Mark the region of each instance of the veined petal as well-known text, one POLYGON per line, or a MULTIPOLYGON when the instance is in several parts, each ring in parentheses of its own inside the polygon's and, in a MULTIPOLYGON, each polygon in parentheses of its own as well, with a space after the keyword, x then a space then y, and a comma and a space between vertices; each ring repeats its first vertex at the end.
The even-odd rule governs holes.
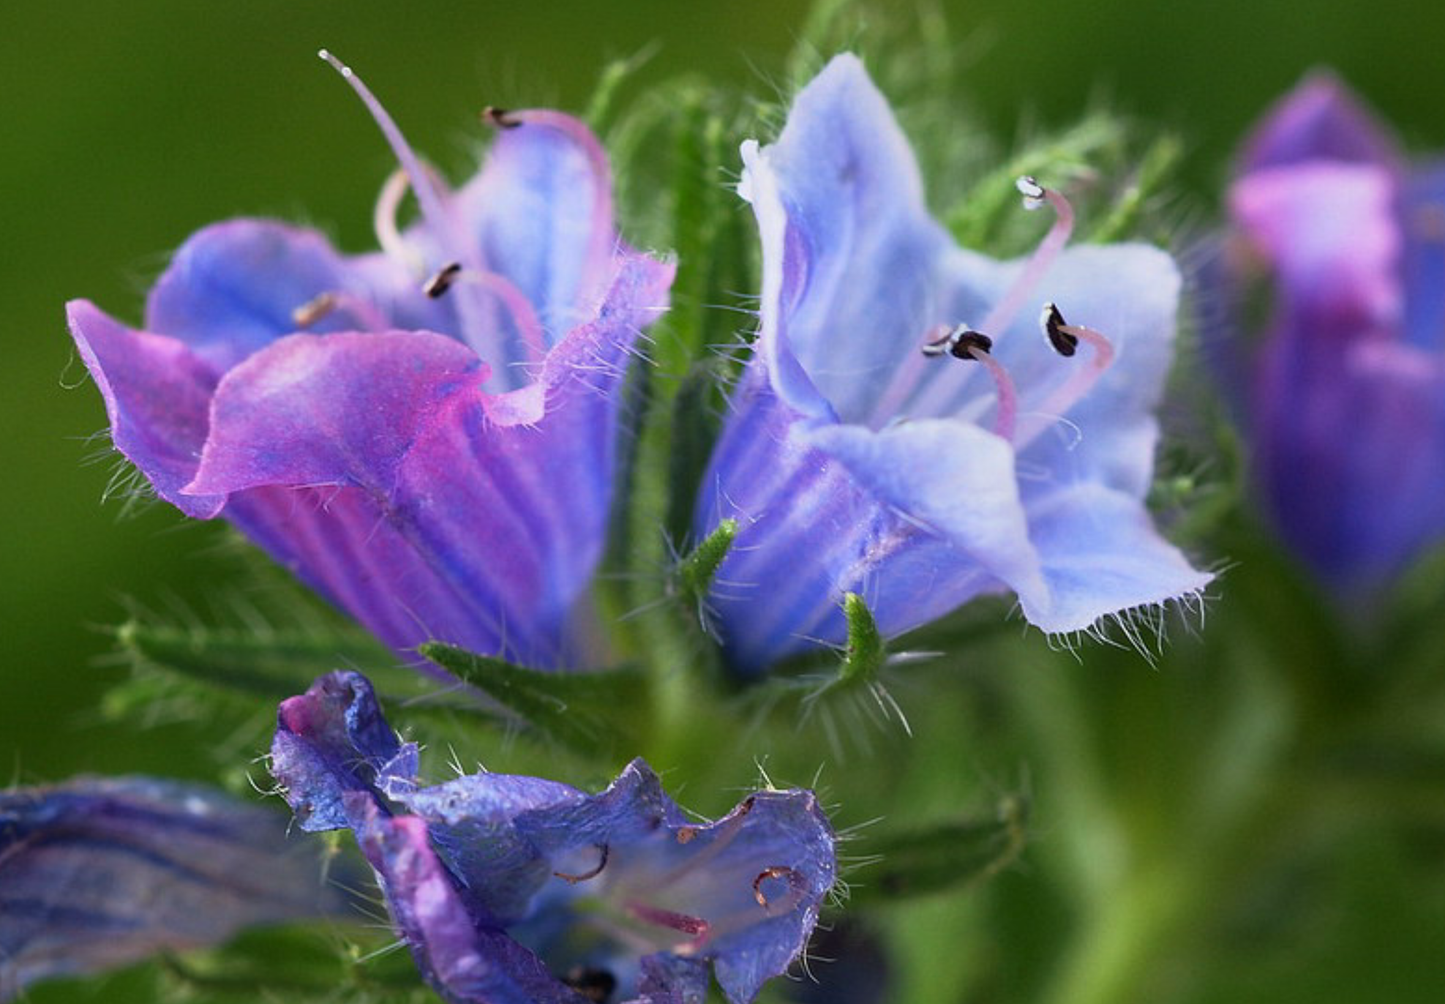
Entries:
POLYGON ((574 327, 594 315, 612 279, 617 238, 613 228, 610 172, 598 141, 580 121, 549 111, 545 121, 525 121, 499 129, 482 172, 455 196, 462 226, 479 244, 481 266, 510 280, 536 308, 550 347, 574 327))
POLYGON ((196 233, 179 249, 147 300, 146 328, 178 338, 220 373, 281 337, 301 329, 293 313, 323 294, 344 294, 355 298, 317 320, 308 330, 326 332, 373 328, 379 319, 377 312, 358 306, 368 302, 368 290, 326 240, 316 232, 270 221, 241 219, 215 224, 196 233))
POLYGON ((78 350, 104 399, 114 445, 147 476, 160 496, 192 516, 209 518, 224 505, 224 495, 188 495, 181 490, 194 478, 209 427, 208 405, 218 378, 217 372, 178 339, 126 328, 87 301, 77 300, 67 305, 69 324, 78 350))
POLYGON ((197 475, 187 490, 197 494, 225 494, 269 484, 298 485, 332 484, 358 486, 383 499, 391 493, 400 464, 414 441, 432 424, 448 397, 475 388, 487 371, 471 351, 452 339, 426 332, 381 333, 286 337, 228 372, 217 388, 211 407, 211 430, 197 475))
POLYGON ((1384 166, 1398 166, 1399 156, 1393 139, 1335 76, 1327 72, 1316 72, 1308 77, 1268 113, 1247 142, 1239 168, 1244 173, 1272 167, 1295 165, 1312 160, 1326 160, 1384 166))
POLYGON ((916 161, 886 103, 854 55, 837 56, 797 97, 778 142, 760 150, 749 144, 743 149, 746 172, 740 191, 755 207, 764 249, 763 310, 759 352, 769 360, 771 377, 781 398, 805 414, 823 414, 801 387, 806 379, 845 421, 862 421, 887 385, 884 378, 919 341, 936 318, 935 271, 950 241, 926 211, 916 161), (773 358, 791 351, 806 378, 773 358))
POLYGON ((80 778, 60 785, 0 792, 0 1000, 8 1000, 33 982, 47 977, 94 972, 134 962, 153 953, 219 944, 244 928, 344 910, 342 898, 323 884, 319 854, 287 836, 283 817, 200 786, 140 777, 80 778))
POLYGON ((957 561, 975 563, 987 574, 1018 594, 1026 605, 1046 611, 1051 603, 1040 575, 1039 557, 1029 539, 1029 525, 1019 494, 1012 449, 1006 441, 969 423, 941 420, 923 420, 894 425, 876 432, 860 426, 838 425, 812 429, 807 438, 824 452, 845 464, 857 482, 876 495, 881 505, 892 508, 933 533, 946 538, 959 552, 957 561))

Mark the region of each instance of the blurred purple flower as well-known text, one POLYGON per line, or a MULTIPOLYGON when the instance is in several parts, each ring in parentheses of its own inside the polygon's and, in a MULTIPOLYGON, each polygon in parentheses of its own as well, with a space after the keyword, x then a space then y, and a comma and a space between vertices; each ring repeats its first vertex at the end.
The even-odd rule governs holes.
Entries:
POLYGON ((597 139, 579 122, 554 111, 492 112, 499 133, 481 173, 455 193, 419 162, 385 113, 350 71, 337 65, 370 107, 403 165, 383 190, 375 218, 381 253, 342 256, 318 233, 268 221, 238 220, 205 228, 186 242, 149 295, 144 329, 130 330, 84 300, 69 304, 70 330, 105 400, 113 441, 164 498, 195 518, 225 517, 282 563, 398 650, 434 638, 543 668, 576 662, 577 610, 601 551, 611 496, 620 380, 639 332, 666 307, 673 267, 621 245, 614 230, 608 164, 597 139), (422 218, 399 232, 395 214, 410 185, 422 218))
POLYGON ((204 787, 139 777, 76 779, 61 785, 0 791, 0 1001, 9 1000, 33 982, 50 977, 91 973, 131 963, 156 953, 218 944, 244 928, 337 912, 344 908, 343 898, 323 883, 318 851, 286 836, 285 819, 274 812, 239 802, 204 787))
POLYGON ((709 963, 729 1002, 746 1002, 803 951, 835 874, 834 836, 812 793, 800 790, 756 792, 721 820, 706 825, 687 821, 646 764, 636 759, 609 788, 595 796, 540 778, 479 773, 425 788, 416 784, 417 747, 399 743, 382 717, 369 683, 357 673, 339 672, 319 679, 307 693, 281 704, 270 766, 303 830, 352 829, 382 883, 394 919, 430 986, 455 1004, 576 1004, 580 999, 700 1004, 706 995, 709 963))
POLYGON ((1236 365, 1234 392, 1246 415, 1254 479, 1264 508, 1280 536, 1334 592, 1355 595, 1381 586, 1445 531, 1445 164, 1412 169, 1404 163, 1391 138, 1334 77, 1312 75, 1268 114, 1246 145, 1228 201, 1237 236, 1217 270, 1222 280, 1210 292, 1242 304, 1245 290, 1264 273, 1273 283, 1272 308, 1261 339, 1249 345, 1241 309, 1213 332, 1228 339, 1213 354, 1236 365))
POLYGON ((695 526, 700 535, 732 517, 742 526, 708 601, 733 663, 747 673, 814 643, 840 643, 846 635, 839 602, 845 590, 862 594, 887 635, 917 627, 984 593, 1014 591, 1028 620, 1049 633, 1089 630, 1102 619, 1196 593, 1209 581, 1156 533, 1142 500, 1150 484, 1157 429, 1152 414, 1172 354, 1179 276, 1167 254, 1141 244, 1063 248, 1073 223, 1068 202, 1029 179, 1019 180, 1029 206, 1051 205, 1057 221, 1033 257, 1004 263, 959 247, 927 213, 915 160, 891 112, 855 56, 837 57, 798 95, 781 138, 767 148, 745 143, 742 191, 757 216, 763 251, 761 330, 706 479, 695 526), (1048 342, 1033 327, 1046 298, 1058 304, 1048 342))

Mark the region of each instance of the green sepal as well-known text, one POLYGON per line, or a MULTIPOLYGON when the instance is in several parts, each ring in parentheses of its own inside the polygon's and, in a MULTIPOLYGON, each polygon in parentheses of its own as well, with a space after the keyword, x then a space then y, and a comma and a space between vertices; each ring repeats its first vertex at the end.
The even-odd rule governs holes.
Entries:
POLYGON ((667 466, 668 477, 667 528, 669 539, 676 544, 690 537, 699 488, 703 480, 719 428, 723 405, 723 387, 727 378, 726 365, 722 360, 701 360, 692 367, 677 389, 671 405, 672 417, 667 466))
POLYGON ((955 820, 858 838, 856 850, 866 857, 849 883, 848 909, 890 901, 935 894, 987 879, 1015 861, 1027 842, 1030 802, 1022 793, 1002 797, 992 818, 955 820))
POLYGON ((737 535, 739 525, 736 519, 728 518, 720 521, 717 527, 677 564, 675 574, 678 594, 689 604, 703 603, 719 568, 730 551, 737 535))
POLYGON ((648 705, 646 677, 640 671, 629 668, 581 673, 544 672, 521 667, 497 658, 481 655, 435 641, 420 645, 417 652, 463 682, 483 692, 537 732, 578 753, 595 756, 626 750, 635 743, 648 705))

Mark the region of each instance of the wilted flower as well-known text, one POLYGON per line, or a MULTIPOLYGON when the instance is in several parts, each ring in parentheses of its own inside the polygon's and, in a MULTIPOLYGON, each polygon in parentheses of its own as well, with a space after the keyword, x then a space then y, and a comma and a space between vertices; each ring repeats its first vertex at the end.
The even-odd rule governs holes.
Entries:
POLYGON ((500 132, 481 173, 454 193, 416 159, 389 118, 355 77, 336 63, 370 107, 404 167, 384 188, 375 217, 381 253, 343 257, 318 233, 271 222, 241 219, 203 229, 183 246, 148 297, 144 329, 131 330, 82 300, 69 305, 71 332, 106 401, 113 441, 165 498, 193 517, 224 516, 280 561, 398 650, 434 638, 541 667, 574 662, 577 608, 602 550, 614 463, 618 384, 639 331, 665 308, 673 267, 622 246, 614 232, 608 164, 597 141, 582 123, 554 111, 488 112, 500 132), (400 232, 395 215, 410 184, 421 220, 400 232))
POLYGON ((1028 206, 1051 205, 1057 222, 1032 257, 1003 263, 959 247, 927 213, 915 159, 883 99, 855 57, 839 56, 798 95, 780 140, 767 148, 745 143, 742 194, 752 204, 762 233, 763 271, 760 335, 705 481, 695 530, 705 534, 726 517, 742 527, 708 602, 734 664, 748 672, 810 644, 843 640, 842 593, 859 592, 889 635, 918 626, 983 593, 1012 590, 1029 621, 1048 632, 1086 631, 1101 619, 1194 593, 1209 581, 1156 533, 1141 499, 1149 487, 1157 428, 1151 414, 1171 357, 1179 279, 1171 258, 1151 246, 1119 245, 1063 249, 1073 222, 1068 202, 1031 179, 1019 180, 1028 206))
POLYGON ((1336 80, 1326 75, 1311 76, 1267 115, 1246 146, 1228 201, 1237 236, 1221 266, 1225 284, 1209 291, 1244 304, 1246 286, 1265 272, 1273 281, 1273 301, 1261 342, 1245 346, 1243 309, 1219 328, 1228 340, 1210 355, 1238 362, 1232 387, 1246 414, 1255 483, 1263 505, 1281 538, 1335 591, 1352 594, 1381 585, 1445 531, 1445 165, 1409 169, 1388 135, 1336 80))
POLYGON ((9 1000, 31 983, 48 977, 90 973, 134 962, 157 952, 216 945, 246 927, 317 916, 344 909, 344 899, 323 883, 318 852, 287 838, 285 819, 273 811, 242 803, 201 786, 138 777, 76 779, 61 785, 0 791, 0 1000, 9 1000))
POLYGON ((634 760, 611 786, 596 796, 541 778, 479 773, 425 788, 416 782, 417 747, 399 743, 381 715, 370 686, 358 673, 338 673, 321 678, 306 694, 281 704, 271 767, 303 830, 351 828, 381 880, 393 917, 427 981, 447 1000, 461 1004, 576 1004, 580 1000, 632 1000, 657 1004, 700 1004, 706 994, 709 961, 724 993, 735 1004, 752 1000, 765 980, 784 972, 806 943, 835 872, 833 832, 810 791, 757 791, 716 823, 687 821, 646 763, 634 760))

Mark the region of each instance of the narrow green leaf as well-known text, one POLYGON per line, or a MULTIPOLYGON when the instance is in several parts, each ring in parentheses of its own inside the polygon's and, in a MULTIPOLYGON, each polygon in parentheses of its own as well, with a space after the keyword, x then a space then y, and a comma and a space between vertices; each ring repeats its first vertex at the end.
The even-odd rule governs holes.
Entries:
POLYGON ((635 744, 636 730, 646 706, 646 678, 633 668, 581 673, 541 672, 432 641, 419 647, 420 654, 464 682, 479 689, 542 734, 575 751, 586 754, 605 754, 635 744))
POLYGON ((923 827, 859 837, 856 847, 868 863, 859 866, 856 880, 850 882, 849 908, 882 902, 938 893, 987 879, 1016 860, 1026 843, 1030 806, 1027 797, 1015 793, 1000 800, 994 818, 945 822, 923 827))

